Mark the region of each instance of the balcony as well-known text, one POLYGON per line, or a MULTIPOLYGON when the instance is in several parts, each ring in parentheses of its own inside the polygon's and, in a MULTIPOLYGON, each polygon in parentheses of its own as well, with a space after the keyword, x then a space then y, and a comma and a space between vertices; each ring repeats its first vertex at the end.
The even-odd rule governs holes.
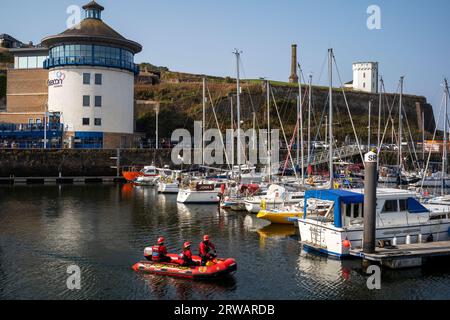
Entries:
POLYGON ((50 58, 44 61, 44 69, 47 69, 64 66, 97 66, 104 67, 121 69, 129 71, 135 74, 135 75, 139 74, 139 67, 137 64, 115 59, 102 58, 82 57, 64 57, 60 58, 50 58))

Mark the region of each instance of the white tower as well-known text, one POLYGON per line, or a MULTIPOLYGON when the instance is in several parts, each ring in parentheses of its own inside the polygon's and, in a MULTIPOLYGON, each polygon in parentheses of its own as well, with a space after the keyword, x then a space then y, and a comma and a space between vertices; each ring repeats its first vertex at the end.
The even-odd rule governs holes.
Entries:
POLYGON ((353 64, 353 89, 371 93, 378 93, 378 62, 359 62, 353 64))
POLYGON ((60 34, 43 39, 42 44, 49 48, 49 57, 44 63, 44 67, 49 70, 48 90, 48 111, 60 114, 61 123, 64 124, 66 141, 70 141, 70 147, 79 148, 112 148, 129 146, 133 138, 134 124, 134 75, 139 73, 139 68, 134 62, 134 55, 142 50, 141 45, 123 37, 102 21, 101 14, 104 8, 94 1, 82 7, 85 11, 85 18, 79 25, 60 34))

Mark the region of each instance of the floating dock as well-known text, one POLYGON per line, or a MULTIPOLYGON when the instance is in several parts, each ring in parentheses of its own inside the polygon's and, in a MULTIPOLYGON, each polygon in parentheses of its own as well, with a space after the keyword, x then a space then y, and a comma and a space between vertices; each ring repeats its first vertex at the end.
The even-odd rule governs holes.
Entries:
POLYGON ((47 184, 81 184, 100 183, 105 184, 124 183, 126 182, 125 178, 121 177, 109 177, 101 176, 99 177, 0 177, 0 185, 24 185, 47 184))
POLYGON ((361 258, 370 262, 378 263, 383 266, 393 269, 397 269, 422 266, 429 258, 450 256, 450 241, 437 241, 435 242, 408 244, 404 244, 391 247, 381 248, 376 248, 376 252, 372 254, 363 253, 362 248, 354 249, 350 250, 350 254, 355 257, 361 258))

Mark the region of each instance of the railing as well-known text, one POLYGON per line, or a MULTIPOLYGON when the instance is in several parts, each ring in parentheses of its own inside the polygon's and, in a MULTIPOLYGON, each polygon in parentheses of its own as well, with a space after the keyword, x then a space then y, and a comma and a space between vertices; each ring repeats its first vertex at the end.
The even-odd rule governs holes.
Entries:
MULTIPOLYGON (((0 124, 0 133, 10 133, 31 132, 42 132, 46 129, 45 128, 44 124, 0 124)), ((61 124, 53 124, 49 123, 48 125, 47 123, 47 131, 63 131, 64 126, 61 124)))
POLYGON ((81 57, 63 57, 59 58, 49 58, 44 61, 44 69, 47 69, 55 67, 70 65, 81 65, 98 66, 123 69, 133 72, 135 74, 139 74, 139 67, 137 64, 130 62, 126 62, 122 60, 114 59, 103 58, 81 57))
MULTIPOLYGON (((366 148, 363 146, 359 147, 355 145, 348 145, 350 146, 345 146, 338 148, 334 148, 333 153, 333 158, 335 162, 341 160, 361 154, 360 152, 364 153, 366 148)), ((311 155, 311 158, 309 164, 313 166, 329 162, 329 153, 328 149, 323 151, 317 152, 311 155)), ((305 168, 308 166, 308 156, 304 156, 303 161, 305 168)), ((282 167, 284 166, 285 162, 281 162, 278 164, 282 167)), ((292 166, 290 163, 288 167, 292 166)))

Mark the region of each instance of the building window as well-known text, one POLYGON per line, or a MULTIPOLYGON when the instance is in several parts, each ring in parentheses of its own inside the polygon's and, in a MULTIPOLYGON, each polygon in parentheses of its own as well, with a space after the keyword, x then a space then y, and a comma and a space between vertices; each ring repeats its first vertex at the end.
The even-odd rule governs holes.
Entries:
POLYGON ((363 72, 363 78, 367 77, 366 76, 365 72, 364 74, 363 72))
POLYGON ((83 118, 82 121, 83 126, 89 126, 90 124, 90 119, 88 118, 83 118))
POLYGON ((94 122, 95 126, 101 126, 102 124, 101 125, 101 121, 102 123, 101 118, 95 118, 94 122))
POLYGON ((95 74, 95 84, 98 85, 102 85, 102 74, 95 74))
POLYGON ((90 85, 90 74, 88 73, 83 73, 83 84, 86 85, 90 85))
POLYGON ((90 107, 90 96, 88 95, 84 95, 83 98, 83 107, 90 107))
POLYGON ((367 87, 366 86, 365 82, 364 84, 363 82, 363 88, 367 87))
POLYGON ((95 107, 102 107, 102 96, 95 96, 95 107))

